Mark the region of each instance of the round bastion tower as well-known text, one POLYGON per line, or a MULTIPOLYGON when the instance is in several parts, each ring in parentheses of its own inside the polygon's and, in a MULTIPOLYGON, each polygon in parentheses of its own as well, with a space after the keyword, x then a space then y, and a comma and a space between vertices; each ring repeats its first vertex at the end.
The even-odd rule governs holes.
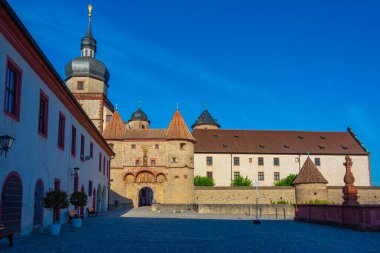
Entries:
POLYGON ((165 204, 195 204, 194 179, 194 144, 196 141, 190 132, 179 110, 177 109, 170 123, 166 133, 167 141, 168 177, 166 190, 164 200, 165 204))

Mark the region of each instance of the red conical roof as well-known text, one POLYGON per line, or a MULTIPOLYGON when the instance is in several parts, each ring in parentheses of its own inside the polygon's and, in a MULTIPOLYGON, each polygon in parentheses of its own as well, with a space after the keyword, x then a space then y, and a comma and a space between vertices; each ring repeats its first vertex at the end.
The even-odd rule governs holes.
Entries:
POLYGON ((323 176, 315 165, 310 158, 311 157, 308 157, 304 164, 299 173, 293 182, 293 184, 306 184, 319 183, 323 183, 327 184, 328 182, 323 176))
POLYGON ((196 142, 195 138, 193 137, 186 124, 179 110, 176 110, 176 111, 170 123, 166 133, 166 136, 168 140, 188 140, 194 142, 196 142))
POLYGON ((123 139, 125 134, 127 130, 127 128, 120 115, 118 112, 119 111, 115 111, 111 118, 110 122, 106 125, 106 127, 103 132, 103 137, 106 139, 123 139))

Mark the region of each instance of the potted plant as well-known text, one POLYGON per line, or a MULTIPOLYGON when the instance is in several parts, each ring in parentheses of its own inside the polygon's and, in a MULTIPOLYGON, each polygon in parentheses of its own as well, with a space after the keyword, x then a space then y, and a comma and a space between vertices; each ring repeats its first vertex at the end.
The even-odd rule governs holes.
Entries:
POLYGON ((76 209, 78 213, 72 220, 72 226, 75 227, 81 227, 82 225, 82 218, 79 214, 79 211, 80 207, 83 207, 87 205, 87 195, 83 192, 73 192, 70 196, 70 203, 75 206, 75 210, 76 209))
POLYGON ((58 235, 60 234, 61 224, 54 221, 54 217, 55 217, 57 212, 61 209, 67 208, 69 204, 68 199, 68 194, 64 191, 59 189, 55 189, 55 190, 50 189, 44 194, 43 201, 43 205, 45 208, 52 209, 53 211, 53 224, 48 226, 48 230, 50 235, 58 235))

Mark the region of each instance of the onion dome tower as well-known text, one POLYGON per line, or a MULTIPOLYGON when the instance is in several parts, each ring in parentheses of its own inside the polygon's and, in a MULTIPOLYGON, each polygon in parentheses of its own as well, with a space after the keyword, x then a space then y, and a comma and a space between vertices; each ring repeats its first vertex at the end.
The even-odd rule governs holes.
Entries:
POLYGON ((139 106, 138 110, 134 112, 128 122, 128 128, 133 129, 149 129, 150 123, 150 122, 146 114, 141 108, 141 104, 139 101, 139 106))
POLYGON ((192 129, 219 129, 220 127, 219 123, 218 125, 216 118, 215 120, 208 111, 206 105, 206 104, 204 105, 204 109, 203 111, 192 126, 192 129))
POLYGON ((92 33, 91 21, 92 17, 92 5, 88 5, 88 22, 87 31, 81 42, 81 56, 73 59, 65 66, 66 84, 101 133, 102 132, 106 124, 110 119, 114 110, 113 106, 107 97, 108 91, 108 83, 110 76, 108 70, 103 62, 99 61, 95 57, 97 50, 97 42, 92 33))

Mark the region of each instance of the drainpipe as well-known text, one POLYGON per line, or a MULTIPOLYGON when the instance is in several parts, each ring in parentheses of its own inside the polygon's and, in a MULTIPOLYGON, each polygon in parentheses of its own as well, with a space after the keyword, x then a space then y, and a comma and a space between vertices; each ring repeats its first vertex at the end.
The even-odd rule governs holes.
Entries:
POLYGON ((230 152, 230 169, 231 173, 230 174, 230 186, 232 186, 232 152, 230 152))
POLYGON ((109 169, 108 176, 108 190, 107 203, 108 201, 107 206, 107 211, 109 211, 109 207, 110 197, 109 199, 110 193, 110 184, 111 168, 111 159, 112 161, 115 157, 116 156, 111 156, 109 162, 108 160, 109 166, 108 164, 109 169))
POLYGON ((301 157, 301 154, 299 154, 299 172, 301 168, 300 164, 301 166, 301 159, 300 161, 301 157))

